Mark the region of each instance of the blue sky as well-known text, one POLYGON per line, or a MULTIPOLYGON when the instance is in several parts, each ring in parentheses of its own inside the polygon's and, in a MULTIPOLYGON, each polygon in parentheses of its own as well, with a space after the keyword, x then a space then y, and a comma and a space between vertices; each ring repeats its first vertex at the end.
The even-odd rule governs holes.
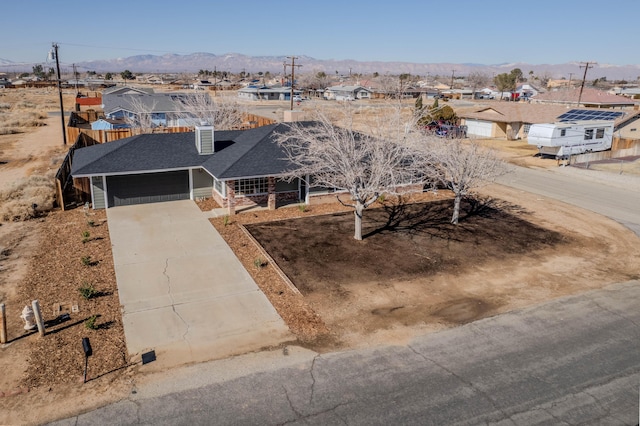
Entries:
POLYGON ((64 64, 145 54, 209 52, 214 54, 237 53, 253 56, 305 55, 320 59, 350 59, 362 61, 397 61, 423 63, 468 63, 493 64, 519 62, 534 64, 556 64, 574 61, 595 61, 601 64, 639 64, 638 46, 640 27, 635 21, 640 14, 640 0, 538 0, 534 1, 502 0, 426 0, 385 2, 336 0, 210 1, 186 0, 171 2, 140 0, 113 2, 57 0, 49 1, 24 0, 3 2, 0 21, 0 58, 17 62, 44 62, 53 42, 59 43, 61 60, 64 64))

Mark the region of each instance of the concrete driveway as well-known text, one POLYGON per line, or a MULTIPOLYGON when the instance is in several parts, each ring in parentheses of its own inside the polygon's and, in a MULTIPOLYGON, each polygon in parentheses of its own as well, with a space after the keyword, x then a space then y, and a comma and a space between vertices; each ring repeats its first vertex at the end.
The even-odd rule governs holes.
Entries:
POLYGON ((123 321, 127 346, 130 356, 154 349, 159 360, 155 365, 168 366, 219 358, 255 350, 293 339, 286 325, 222 238, 193 201, 175 201, 171 202, 109 208, 107 214, 120 302, 123 308, 123 321))

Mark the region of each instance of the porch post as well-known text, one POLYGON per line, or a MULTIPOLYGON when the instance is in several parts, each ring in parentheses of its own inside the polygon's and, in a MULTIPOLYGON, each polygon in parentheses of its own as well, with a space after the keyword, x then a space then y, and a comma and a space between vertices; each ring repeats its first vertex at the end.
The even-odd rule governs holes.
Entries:
POLYGON ((275 178, 271 176, 267 178, 268 180, 268 201, 267 205, 269 210, 275 210, 276 208, 276 201, 275 182, 275 178))
POLYGON ((229 180, 225 181, 226 185, 226 190, 228 210, 228 215, 231 216, 235 215, 235 206, 236 202, 235 195, 235 180, 229 180))

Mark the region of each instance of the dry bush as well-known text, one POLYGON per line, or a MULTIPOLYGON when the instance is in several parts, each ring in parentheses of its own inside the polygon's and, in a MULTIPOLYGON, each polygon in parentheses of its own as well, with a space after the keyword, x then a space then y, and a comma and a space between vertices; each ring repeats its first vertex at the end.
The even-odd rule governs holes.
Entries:
POLYGON ((32 102, 26 101, 21 101, 15 104, 16 109, 34 109, 38 106, 32 102))
POLYGON ((52 209, 55 195, 55 189, 53 172, 43 176, 33 176, 18 181, 10 188, 0 192, 0 220, 5 221, 24 221, 36 217, 44 211, 48 211, 52 209))
POLYGON ((9 103, 0 103, 0 109, 9 109, 11 108, 11 104, 9 103))
POLYGON ((39 112, 31 112, 27 113, 23 113, 1 114, 2 123, 2 127, 0 129, 23 128, 44 126, 47 124, 43 121, 47 118, 47 115, 43 113, 39 112))

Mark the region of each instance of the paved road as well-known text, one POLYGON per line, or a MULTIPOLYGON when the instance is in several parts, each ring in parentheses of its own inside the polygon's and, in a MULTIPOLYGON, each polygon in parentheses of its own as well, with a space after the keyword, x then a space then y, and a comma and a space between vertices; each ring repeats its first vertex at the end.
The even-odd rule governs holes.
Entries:
POLYGON ((498 182, 511 187, 562 201, 603 215, 613 219, 626 226, 640 236, 640 176, 626 176, 568 168, 559 168, 555 170, 533 169, 515 167, 513 172, 501 178, 498 182))
POLYGON ((195 366, 163 381, 140 386, 126 400, 55 424, 60 425, 95 425, 171 424, 208 425, 344 424, 365 425, 379 424, 462 425, 493 424, 504 425, 577 424, 635 425, 638 420, 638 388, 640 376, 640 282, 635 281, 578 296, 560 299, 534 308, 502 315, 416 339, 407 345, 320 355, 292 348, 291 354, 265 353, 195 366))

